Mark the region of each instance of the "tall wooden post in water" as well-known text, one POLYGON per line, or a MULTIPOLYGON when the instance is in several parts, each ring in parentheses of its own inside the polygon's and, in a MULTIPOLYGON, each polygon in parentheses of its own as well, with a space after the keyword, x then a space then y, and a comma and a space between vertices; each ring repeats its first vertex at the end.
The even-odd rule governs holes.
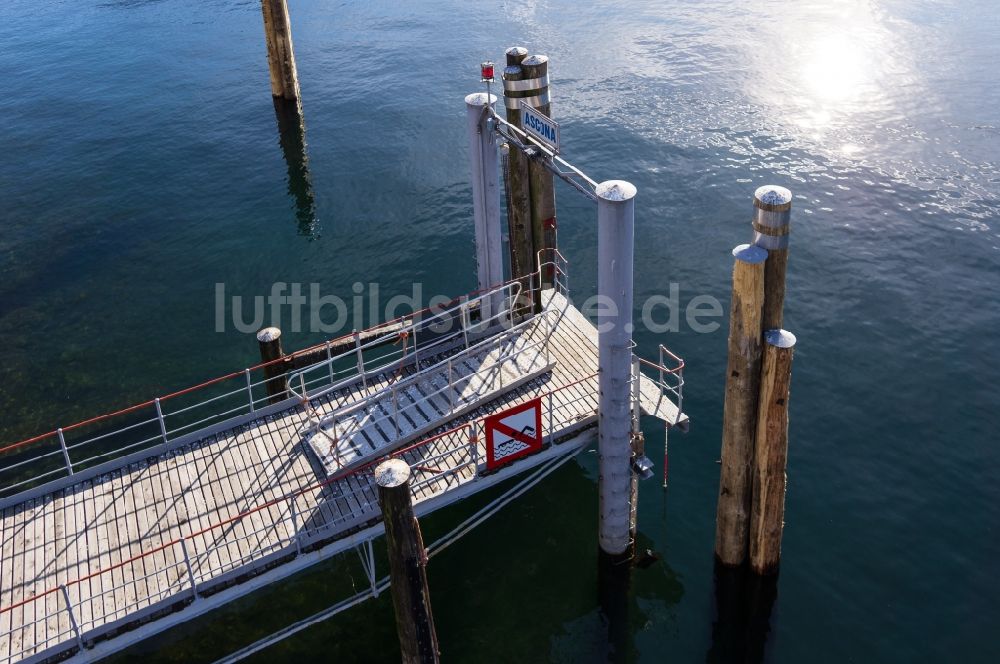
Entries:
POLYGON ((762 364, 756 428, 749 550, 751 568, 760 575, 777 572, 783 529, 788 437, 788 403, 791 373, 791 365, 795 336, 782 330, 786 271, 789 247, 792 193, 784 187, 768 185, 757 188, 754 198, 755 214, 753 220, 754 244, 768 251, 764 279, 764 299, 762 321, 766 339, 762 364))
MULTIPOLYGON (((532 238, 536 254, 541 251, 541 262, 554 261, 554 251, 556 247, 557 227, 553 174, 538 159, 530 161, 528 165, 532 238)), ((551 117, 551 102, 548 69, 548 57, 544 55, 531 55, 520 62, 524 79, 519 83, 527 88, 525 92, 532 92, 522 100, 545 115, 551 117)), ((549 288, 553 286, 555 274, 553 267, 541 270, 541 288, 549 288)))
POLYGON ((283 362, 277 361, 285 357, 281 346, 281 330, 276 327, 268 327, 260 330, 256 335, 259 345, 261 361, 268 364, 263 368, 265 376, 267 392, 269 396, 269 402, 273 404, 282 401, 287 395, 287 380, 286 369, 283 362))
POLYGON ((754 244, 768 251, 764 277, 765 289, 762 322, 764 330, 781 329, 783 320, 783 306, 785 295, 785 279, 788 254, 792 194, 787 188, 767 184, 757 189, 754 196, 754 216, 752 223, 754 234, 754 244))
POLYGON ((413 512, 410 485, 410 466, 401 459, 391 459, 380 464, 375 470, 375 477, 385 528, 390 569, 391 589, 403 664, 433 664, 439 661, 439 649, 431 609, 426 573, 426 555, 419 526, 413 512))
POLYGON ((728 567, 742 565, 749 557, 754 570, 764 574, 776 570, 782 529, 785 464, 787 457, 787 391, 790 378, 791 344, 780 328, 782 324, 792 196, 788 189, 771 185, 758 188, 754 194, 753 245, 742 245, 733 252, 737 259, 733 275, 733 289, 723 426, 722 457, 715 551, 717 560, 728 567), (780 474, 781 500, 775 498, 780 474), (767 337, 766 352, 761 349, 765 330, 767 337))
POLYGON ((750 559, 752 569, 759 574, 771 574, 777 571, 780 558, 785 496, 788 437, 788 409, 793 351, 796 339, 793 334, 781 329, 767 331, 760 385, 759 413, 757 421, 755 458, 753 476, 753 497, 750 527, 750 559))
POLYGON ((715 553, 718 560, 726 566, 739 566, 745 561, 748 548, 748 527, 751 505, 751 473, 753 461, 761 360, 762 312, 764 297, 764 264, 769 252, 753 245, 741 245, 732 250, 735 260, 732 279, 732 295, 722 439, 722 463, 717 513, 715 553))
POLYGON ((608 556, 618 558, 630 557, 631 481, 631 379, 634 241, 634 200, 637 190, 630 182, 613 180, 601 183, 596 189, 598 201, 598 295, 605 301, 598 314, 599 378, 599 487, 600 509, 599 539, 601 551, 608 556))
MULTIPOLYGON (((507 170, 506 177, 508 197, 507 205, 511 278, 517 279, 528 276, 534 271, 535 251, 532 236, 528 157, 519 150, 513 149, 507 153, 507 170)), ((504 96, 507 121, 516 126, 521 127, 519 101, 529 90, 524 83, 524 73, 520 63, 527 57, 527 48, 515 46, 506 50, 506 66, 503 73, 504 96)))
POLYGON ((286 0, 261 0, 264 28, 267 47, 272 96, 289 100, 298 100, 300 96, 299 85, 292 40, 289 15, 286 0))

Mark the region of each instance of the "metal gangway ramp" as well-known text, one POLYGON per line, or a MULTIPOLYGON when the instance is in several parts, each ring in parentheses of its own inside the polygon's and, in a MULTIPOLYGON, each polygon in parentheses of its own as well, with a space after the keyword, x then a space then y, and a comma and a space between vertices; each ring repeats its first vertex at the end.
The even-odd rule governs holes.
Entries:
MULTIPOLYGON (((159 399, 0 448, 0 662, 100 658, 351 548, 361 551, 374 586, 373 540, 383 534, 372 472, 377 461, 396 455, 411 464, 415 510, 420 516, 558 457, 574 453, 595 439, 598 401, 598 333, 592 324, 571 304, 561 279, 553 290, 531 291, 515 281, 456 301, 439 311, 414 314, 354 337, 356 347, 335 355, 327 341, 327 359, 290 374, 288 397, 271 403, 262 364, 159 399), (534 399, 541 399, 543 449, 498 469, 486 470, 483 417, 534 399), (523 312, 537 294, 543 306, 537 314, 523 312), (435 332, 445 321, 452 324, 449 331, 435 332)), ((632 392, 636 406, 672 426, 686 426, 681 407, 684 364, 661 347, 661 357, 642 373, 635 357, 632 392)))

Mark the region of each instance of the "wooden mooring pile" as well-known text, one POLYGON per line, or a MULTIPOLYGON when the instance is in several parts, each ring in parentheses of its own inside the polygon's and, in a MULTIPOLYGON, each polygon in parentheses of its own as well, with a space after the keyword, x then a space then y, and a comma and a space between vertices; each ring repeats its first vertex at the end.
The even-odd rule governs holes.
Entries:
POLYGON ((763 186, 754 195, 753 243, 735 247, 722 442, 721 474, 718 505, 715 554, 722 566, 739 567, 748 561, 754 573, 771 574, 778 570, 783 527, 788 437, 788 407, 792 358, 796 337, 782 328, 792 195, 783 187, 763 186))

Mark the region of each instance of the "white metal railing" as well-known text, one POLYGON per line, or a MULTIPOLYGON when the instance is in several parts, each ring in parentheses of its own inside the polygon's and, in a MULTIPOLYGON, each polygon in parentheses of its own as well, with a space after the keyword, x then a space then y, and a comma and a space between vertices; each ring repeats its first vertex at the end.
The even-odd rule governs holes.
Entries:
POLYGON ((658 348, 658 362, 652 362, 633 355, 632 383, 634 416, 638 426, 640 391, 639 380, 643 366, 653 370, 656 374, 654 381, 660 392, 659 398, 669 398, 673 394, 673 402, 676 407, 676 414, 674 422, 664 422, 663 485, 666 490, 668 483, 669 461, 669 435, 670 429, 678 424, 683 413, 683 389, 685 384, 684 373, 685 364, 684 360, 672 352, 661 343, 658 348))
POLYGON ((409 364, 419 367, 421 354, 427 358, 458 342, 469 350, 471 340, 500 326, 510 329, 523 326, 515 326, 513 314, 527 293, 534 292, 536 279, 544 269, 557 273, 560 292, 566 292, 564 261, 559 255, 559 260, 543 263, 537 271, 528 277, 532 278, 527 289, 517 280, 461 299, 457 305, 442 309, 432 315, 361 344, 359 335, 355 334, 355 349, 317 363, 291 374, 288 380, 290 393, 304 401, 307 393, 311 400, 344 387, 359 376, 365 385, 368 376, 394 366, 400 369, 409 364), (356 373, 347 380, 333 383, 321 390, 309 392, 310 386, 323 379, 333 365, 356 355, 356 373), (364 351, 378 347, 383 347, 395 338, 401 349, 381 356, 374 365, 364 360, 364 351), (418 348, 418 338, 421 333, 433 333, 433 340, 418 348), (452 331, 456 319, 459 325, 458 330, 452 331), (473 323, 473 312, 479 315, 473 323))
MULTIPOLYGON (((482 399, 481 387, 495 380, 498 389, 504 385, 504 368, 513 366, 515 376, 530 375, 531 371, 551 364, 548 329, 542 329, 541 337, 519 344, 530 327, 538 325, 539 319, 558 317, 563 312, 549 308, 540 314, 511 328, 472 345, 467 334, 462 350, 421 369, 420 373, 398 380, 358 400, 327 413, 318 413, 312 405, 320 396, 338 387, 337 385, 306 396, 304 374, 309 371, 323 371, 320 365, 296 374, 297 380, 290 381, 290 389, 298 382, 301 386, 295 395, 308 404, 309 427, 313 433, 329 438, 334 455, 338 454, 338 423, 348 421, 359 412, 366 414, 365 423, 384 427, 384 431, 394 433, 397 446, 405 442, 407 436, 418 434, 422 427, 432 426, 435 421, 452 417, 464 408, 482 399), (490 363, 472 372, 455 371, 455 367, 480 354, 491 354, 495 349, 497 353, 490 363), (416 385, 426 380, 432 386, 428 393, 415 389, 416 385), (473 378, 479 377, 480 383, 476 389, 460 390, 463 385, 471 388, 473 378), (385 414, 380 416, 372 405, 380 404, 392 406, 384 408, 385 414), (432 380, 436 376, 444 376, 444 385, 434 386, 432 380), (447 409, 440 413, 436 402, 446 404, 447 409), (518 363, 528 355, 527 368, 518 363), (401 403, 400 394, 406 394, 408 403, 401 403), (420 413, 431 413, 430 419, 420 413)), ((339 457, 334 460, 340 465, 339 457)))
MULTIPOLYGON (((485 471, 484 416, 325 480, 243 510, 233 516, 150 549, 128 559, 48 589, 0 609, 0 625, 18 625, 5 632, 0 631, 0 662, 14 662, 50 649, 49 656, 81 647, 126 623, 186 601, 199 601, 204 592, 273 562, 275 557, 295 557, 307 546, 332 539, 344 531, 380 517, 373 473, 375 465, 389 457, 403 458, 411 465, 415 498, 429 486, 442 482, 432 495, 438 495, 478 480, 485 471), (325 510, 325 518, 311 518, 323 508, 316 503, 343 498, 358 502, 359 510, 348 515, 336 510, 325 510), (135 565, 149 557, 153 561, 135 565)), ((580 412, 597 413, 596 373, 540 395, 543 406, 543 439, 547 448, 555 442, 554 436, 580 424, 580 412)))
MULTIPOLYGON (((132 453, 167 446, 175 440, 241 416, 251 415, 273 403, 266 386, 275 379, 266 375, 266 368, 287 358, 253 366, 167 395, 0 447, 0 496, 6 497, 132 453)), ((364 381, 379 368, 389 369, 401 359, 416 365, 461 336, 466 345, 468 335, 485 332, 481 312, 490 311, 486 322, 497 324, 504 315, 509 318, 516 303, 519 316, 524 310, 523 304, 540 287, 542 270, 554 273, 557 291, 568 293, 566 260, 555 250, 550 260, 543 262, 535 272, 480 293, 462 296, 441 310, 425 309, 371 328, 377 336, 362 344, 357 332, 293 354, 289 358, 326 349, 326 359, 315 365, 323 369, 304 376, 296 387, 301 391, 303 383, 312 396, 322 389, 333 390, 360 379, 364 381), (460 323, 458 331, 440 333, 433 329, 457 315, 460 323), (334 355, 330 347, 354 337, 355 349, 334 355), (408 336, 393 351, 383 352, 386 343, 400 338, 401 333, 408 336), (418 348, 418 335, 433 337, 418 348), (378 330, 392 326, 391 330, 379 336, 378 330)))
POLYGON ((367 386, 367 376, 395 368, 399 374, 406 365, 420 366, 420 357, 429 358, 458 343, 470 349, 470 338, 501 326, 513 327, 511 313, 521 294, 520 284, 515 283, 502 286, 462 302, 456 306, 444 309, 415 323, 362 343, 359 336, 355 334, 355 348, 342 354, 317 363, 289 375, 288 384, 290 393, 301 401, 316 399, 343 388, 359 379, 367 386), (345 380, 334 382, 320 390, 309 391, 309 386, 326 377, 331 367, 346 358, 356 358, 356 370, 345 380), (379 356, 375 362, 365 362, 364 351, 383 346, 394 340, 399 349, 379 356), (473 323, 471 312, 486 312, 487 316, 473 323), (422 346, 418 346, 418 339, 423 334, 433 338, 422 346), (498 301, 501 307, 495 312, 489 310, 498 301), (452 329, 457 319, 458 330, 452 329))
MULTIPOLYGON (((673 422, 667 422, 668 426, 675 426, 678 422, 683 410, 683 403, 684 373, 685 364, 684 360, 672 352, 665 345, 661 344, 658 347, 658 362, 653 362, 633 355, 633 379, 637 384, 640 368, 644 366, 654 371, 656 375, 654 382, 659 389, 662 396, 673 395, 672 402, 677 406, 677 419, 673 422)), ((638 398, 638 386, 634 385, 634 398, 638 398)))

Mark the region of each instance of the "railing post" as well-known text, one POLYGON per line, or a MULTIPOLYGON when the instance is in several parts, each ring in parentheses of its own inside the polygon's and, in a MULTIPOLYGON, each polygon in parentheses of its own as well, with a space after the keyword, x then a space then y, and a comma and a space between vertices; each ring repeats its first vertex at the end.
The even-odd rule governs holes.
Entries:
POLYGON ((461 306, 461 321, 464 345, 465 349, 469 349, 469 339, 468 335, 469 317, 467 303, 463 303, 461 306))
POLYGON ((165 426, 165 422, 159 398, 155 398, 154 402, 158 420, 161 432, 161 436, 165 445, 168 442, 167 437, 167 431, 165 426))
POLYGON ((299 537, 297 511, 297 508, 294 494, 289 497, 290 520, 291 518, 293 536, 295 543, 297 555, 301 554, 301 542, 299 537))
POLYGON ((192 597, 193 600, 197 600, 197 590, 195 577, 193 571, 193 567, 190 558, 186 543, 186 538, 181 538, 180 542, 185 565, 191 585, 192 597))
POLYGON ((550 346, 550 341, 555 329, 556 323, 553 319, 552 315, 546 312, 548 326, 547 324, 548 329, 544 343, 545 359, 547 364, 551 363, 550 346))
POLYGON ((632 381, 631 392, 633 428, 633 432, 638 432, 640 428, 641 409, 640 404, 641 377, 640 368, 640 362, 639 357, 633 354, 632 359, 632 381))
POLYGON ((62 428, 58 428, 57 433, 61 449, 69 476, 74 474, 74 472, 62 428))
POLYGON ((82 652, 85 648, 80 629, 74 613, 66 585, 62 584, 61 583, 60 588, 72 628, 80 651, 82 652))
POLYGON ((253 396, 252 386, 252 382, 249 368, 244 370, 249 403, 250 411, 251 415, 255 413, 255 408, 253 396))
POLYGON ((598 314, 599 348, 599 466, 600 521, 599 536, 601 551, 611 559, 630 557, 631 483, 631 416, 629 404, 633 321, 634 203, 636 188, 628 182, 612 180, 601 183, 596 189, 598 201, 598 296, 607 301, 598 314))
MULTIPOLYGON (((659 372, 659 380, 661 387, 665 385, 665 365, 664 354, 665 346, 662 344, 660 344, 659 349, 659 364, 658 368, 659 372)), ((679 404, 677 408, 680 408, 679 404)))
POLYGON ((683 410, 683 391, 684 383, 683 366, 679 366, 675 375, 677 376, 677 387, 676 394, 678 399, 677 404, 677 418, 678 422, 683 410))
POLYGON ((325 343, 326 354, 330 380, 331 387, 335 381, 335 377, 333 368, 332 363, 332 358, 331 345, 328 339, 325 343))
POLYGON ((357 369, 362 378, 363 385, 367 390, 367 379, 364 366, 363 353, 361 348, 360 335, 357 329, 354 329, 353 332, 355 344, 357 361, 357 369))

